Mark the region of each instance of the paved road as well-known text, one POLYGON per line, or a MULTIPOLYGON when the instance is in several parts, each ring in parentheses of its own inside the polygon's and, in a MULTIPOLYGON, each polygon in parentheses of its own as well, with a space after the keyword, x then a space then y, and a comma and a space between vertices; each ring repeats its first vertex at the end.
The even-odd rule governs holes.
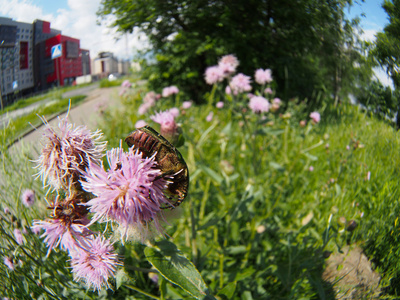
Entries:
MULTIPOLYGON (((118 94, 121 87, 114 87, 110 88, 95 88, 88 91, 86 100, 80 105, 70 110, 68 119, 70 123, 77 125, 86 125, 89 129, 93 131, 97 130, 97 124, 99 117, 98 107, 101 105, 111 108, 116 106, 120 103, 118 94)), ((37 147, 41 144, 38 143, 42 138, 44 126, 41 127, 33 131, 22 140, 14 144, 11 148, 18 147, 34 146, 37 147)), ((57 128, 58 122, 58 117, 48 122, 50 125, 57 128)), ((60 115, 60 117, 64 117, 66 113, 60 115)))

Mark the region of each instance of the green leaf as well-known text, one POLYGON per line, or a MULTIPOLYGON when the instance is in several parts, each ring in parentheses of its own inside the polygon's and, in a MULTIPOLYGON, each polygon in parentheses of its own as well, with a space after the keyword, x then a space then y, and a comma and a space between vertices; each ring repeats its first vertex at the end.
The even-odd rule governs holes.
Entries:
POLYGON ((223 179, 223 177, 218 174, 218 173, 211 169, 203 165, 201 165, 200 168, 209 176, 219 185, 222 183, 223 179))
POLYGON ((166 241, 162 241, 157 244, 158 248, 148 247, 144 250, 146 257, 153 266, 153 267, 157 269, 164 278, 173 283, 179 286, 191 295, 197 299, 216 299, 209 295, 207 287, 202 277, 194 265, 185 257, 181 253, 173 243, 166 241))
POLYGON ((284 167, 279 164, 274 162, 271 162, 269 163, 270 167, 271 167, 275 169, 280 171, 284 171, 285 169, 284 167))
POLYGON ((125 283, 129 281, 129 277, 127 273, 123 269, 119 269, 116 274, 116 289, 118 289, 125 283))
POLYGON ((217 295, 220 296, 225 296, 224 299, 226 296, 226 299, 232 299, 233 296, 236 288, 236 282, 229 282, 224 288, 219 291, 217 295))

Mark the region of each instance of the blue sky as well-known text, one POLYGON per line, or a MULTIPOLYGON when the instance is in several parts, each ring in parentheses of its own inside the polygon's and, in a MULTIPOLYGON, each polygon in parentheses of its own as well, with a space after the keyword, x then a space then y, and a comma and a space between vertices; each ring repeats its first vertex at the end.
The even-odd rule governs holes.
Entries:
POLYGON ((360 16, 363 28, 366 30, 374 30, 381 31, 388 22, 387 14, 381 6, 382 0, 366 0, 365 2, 355 1, 353 6, 348 14, 351 17, 360 16), (365 14, 365 17, 362 17, 361 14, 365 14))

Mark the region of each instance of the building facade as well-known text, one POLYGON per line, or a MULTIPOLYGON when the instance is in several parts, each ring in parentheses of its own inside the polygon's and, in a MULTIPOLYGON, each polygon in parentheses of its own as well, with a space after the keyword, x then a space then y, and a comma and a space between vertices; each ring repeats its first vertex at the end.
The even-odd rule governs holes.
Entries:
MULTIPOLYGON (((34 85, 33 50, 33 38, 34 34, 33 29, 33 24, 13 21, 12 19, 8 18, 0 17, 0 85, 1 96, 13 94, 22 90, 26 90, 33 89, 34 85)), ((7 98, 1 100, 5 102, 0 104, 4 105, 7 104, 7 98)))

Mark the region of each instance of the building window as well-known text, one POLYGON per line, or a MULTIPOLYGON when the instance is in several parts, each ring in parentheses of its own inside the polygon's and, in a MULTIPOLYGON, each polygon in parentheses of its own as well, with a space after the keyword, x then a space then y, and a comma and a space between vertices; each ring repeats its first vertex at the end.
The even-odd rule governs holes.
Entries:
POLYGON ((22 42, 21 40, 20 45, 20 70, 27 69, 28 69, 28 42, 22 42))

